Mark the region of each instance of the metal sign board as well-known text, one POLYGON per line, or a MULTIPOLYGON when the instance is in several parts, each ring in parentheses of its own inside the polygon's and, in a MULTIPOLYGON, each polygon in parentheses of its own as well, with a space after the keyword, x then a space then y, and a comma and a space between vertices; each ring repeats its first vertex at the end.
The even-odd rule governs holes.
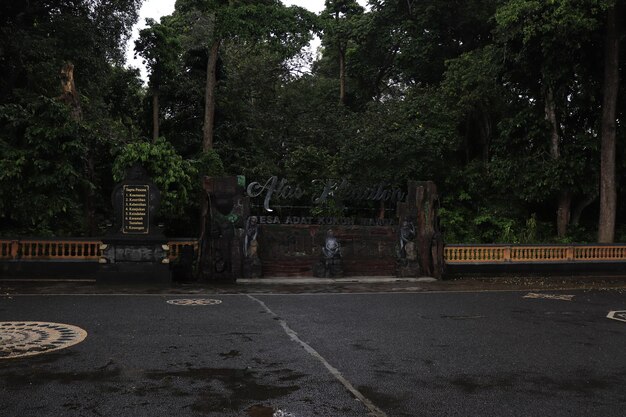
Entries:
POLYGON ((150 189, 149 185, 124 185, 122 190, 123 196, 123 211, 122 234, 148 234, 150 221, 149 217, 150 213, 150 189))

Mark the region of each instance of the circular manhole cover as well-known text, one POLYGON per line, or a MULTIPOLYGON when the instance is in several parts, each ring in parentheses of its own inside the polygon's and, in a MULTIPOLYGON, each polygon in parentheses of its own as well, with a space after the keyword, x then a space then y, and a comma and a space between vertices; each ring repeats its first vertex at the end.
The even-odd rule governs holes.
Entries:
POLYGON ((0 359, 30 356, 52 351, 63 349, 79 343, 85 339, 87 335, 86 331, 78 327, 70 325, 57 323, 21 321, 23 322, 0 322, 0 359))
POLYGON ((167 304, 178 305, 192 306, 209 305, 215 305, 223 303, 221 300, 213 299, 173 299, 171 300, 167 300, 167 304))

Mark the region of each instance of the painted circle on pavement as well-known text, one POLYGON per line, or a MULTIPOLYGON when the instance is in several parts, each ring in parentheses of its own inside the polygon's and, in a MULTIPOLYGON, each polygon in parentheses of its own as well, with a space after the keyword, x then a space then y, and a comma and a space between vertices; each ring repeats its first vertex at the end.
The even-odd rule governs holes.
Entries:
POLYGON ((82 342, 87 337, 87 332, 80 328, 72 325, 57 323, 25 321, 17 321, 15 322, 0 322, 0 359, 5 359, 37 355, 66 348, 82 342))

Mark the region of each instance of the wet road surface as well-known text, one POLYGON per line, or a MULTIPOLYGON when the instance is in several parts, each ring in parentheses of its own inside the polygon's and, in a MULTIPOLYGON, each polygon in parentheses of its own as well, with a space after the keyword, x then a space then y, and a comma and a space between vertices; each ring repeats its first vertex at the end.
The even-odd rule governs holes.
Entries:
POLYGON ((579 290, 538 292, 544 295, 574 295, 569 299, 526 298, 528 291, 472 292, 399 292, 274 294, 269 290, 262 293, 234 294, 139 294, 29 295, 9 294, 0 296, 0 321, 45 321, 70 324, 88 331, 85 341, 65 349, 26 358, 0 359, 0 416, 267 416, 290 417, 327 416, 623 416, 626 405, 626 354, 626 323, 605 318, 609 310, 626 310, 626 298, 620 290, 579 290), (166 301, 206 298, 222 302, 206 305, 175 305, 166 301))

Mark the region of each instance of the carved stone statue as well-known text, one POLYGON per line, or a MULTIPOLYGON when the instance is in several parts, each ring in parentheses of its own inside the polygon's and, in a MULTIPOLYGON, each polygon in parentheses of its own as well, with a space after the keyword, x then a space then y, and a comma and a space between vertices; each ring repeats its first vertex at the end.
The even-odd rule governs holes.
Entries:
POLYGON ((401 224, 399 236, 400 258, 413 258, 414 246, 413 241, 415 237, 415 228, 412 222, 405 220, 401 224))
POLYGON ((314 276, 318 277, 331 278, 343 276, 343 272, 341 254, 341 245, 339 241, 335 236, 332 230, 328 230, 325 239, 324 244, 321 249, 322 258, 313 267, 314 276))
POLYGON ((250 216, 246 221, 245 226, 245 230, 243 250, 244 257, 243 264, 243 276, 247 278, 257 278, 262 276, 262 265, 258 253, 258 241, 257 239, 259 230, 258 223, 258 218, 255 216, 250 216))
POLYGON ((244 258, 250 258, 256 256, 257 241, 258 231, 258 220, 256 216, 251 216, 246 220, 246 225, 244 243, 244 258))
POLYGON ((337 258, 341 257, 341 246, 339 242, 335 236, 332 230, 328 230, 325 241, 325 246, 321 249, 326 259, 330 259, 337 258))
POLYGON ((419 268, 417 248, 415 240, 416 238, 416 232, 414 224, 412 221, 406 219, 401 222, 398 232, 398 240, 396 270, 397 277, 410 277, 419 276, 419 268))

